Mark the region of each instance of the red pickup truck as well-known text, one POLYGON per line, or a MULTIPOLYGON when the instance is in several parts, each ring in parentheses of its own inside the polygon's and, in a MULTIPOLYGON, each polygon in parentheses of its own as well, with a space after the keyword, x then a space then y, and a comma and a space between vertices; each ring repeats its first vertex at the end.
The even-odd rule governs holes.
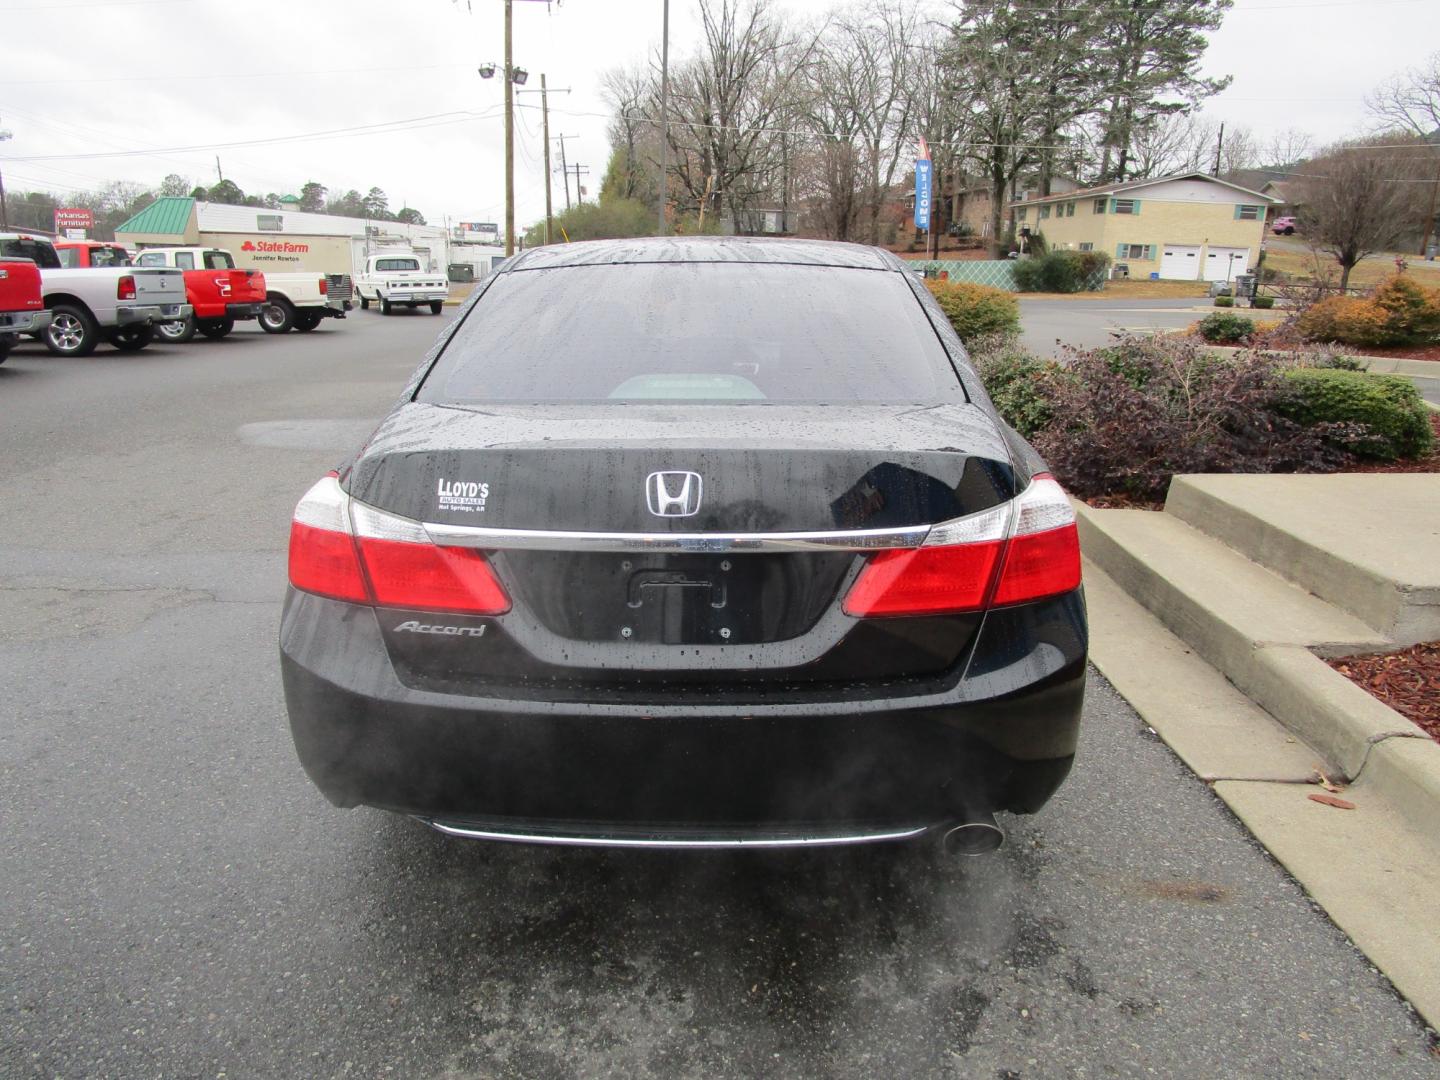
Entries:
POLYGON ((90 240, 74 241, 57 239, 54 244, 61 266, 68 269, 120 266, 127 266, 132 264, 130 255, 126 248, 116 243, 90 240))
POLYGON ((193 306, 193 314, 184 320, 158 325, 159 339, 164 342, 181 343, 191 340, 197 331, 208 338, 217 339, 229 335, 236 321, 257 318, 268 299, 264 272, 237 269, 230 253, 222 249, 196 248, 137 252, 133 258, 134 265, 142 266, 172 267, 183 271, 188 303, 193 306))
POLYGON ((19 334, 39 333, 48 327, 51 319, 50 312, 44 310, 40 270, 33 261, 0 259, 0 364, 5 361, 19 334))

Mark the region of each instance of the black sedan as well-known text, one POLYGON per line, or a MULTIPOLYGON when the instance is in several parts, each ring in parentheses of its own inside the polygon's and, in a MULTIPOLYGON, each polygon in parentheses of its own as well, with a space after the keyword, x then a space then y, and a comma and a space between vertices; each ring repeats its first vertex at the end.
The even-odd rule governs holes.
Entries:
POLYGON ((480 288, 423 361, 395 407, 359 452, 302 497, 293 519, 280 645, 285 695, 301 764, 336 806, 367 805, 413 815, 451 836, 547 843, 647 847, 781 847, 931 838, 950 851, 979 852, 1001 843, 994 812, 1035 813, 1063 781, 1073 760, 1084 687, 1087 635, 1075 517, 1063 492, 1027 443, 997 417, 957 337, 921 282, 894 257, 877 249, 817 242, 693 238, 609 241, 538 248, 509 261, 480 288))

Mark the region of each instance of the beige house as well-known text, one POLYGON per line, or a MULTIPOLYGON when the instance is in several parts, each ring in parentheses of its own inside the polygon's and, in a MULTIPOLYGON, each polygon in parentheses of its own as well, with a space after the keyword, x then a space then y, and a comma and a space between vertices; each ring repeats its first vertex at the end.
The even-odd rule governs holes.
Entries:
POLYGON ((1106 252, 1114 259, 1117 275, 1182 280, 1226 281, 1253 268, 1264 240, 1267 211, 1278 199, 1197 172, 1108 185, 1011 203, 1018 228, 1042 233, 1050 248, 1106 252))

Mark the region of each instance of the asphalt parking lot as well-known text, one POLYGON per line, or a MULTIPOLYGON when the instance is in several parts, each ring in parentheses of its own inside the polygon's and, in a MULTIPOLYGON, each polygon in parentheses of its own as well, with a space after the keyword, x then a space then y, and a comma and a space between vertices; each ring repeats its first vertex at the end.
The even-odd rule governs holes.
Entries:
POLYGON ((1010 842, 991 858, 937 863, 910 851, 872 849, 791 855, 578 852, 458 843, 374 811, 335 811, 312 789, 293 757, 279 688, 276 645, 289 514, 301 492, 369 432, 452 309, 443 315, 366 313, 277 340, 244 327, 226 340, 60 361, 27 343, 0 368, 0 964, 0 1077, 717 1077, 1435 1076, 1440 1060, 1407 1006, 1212 796, 1095 675, 1076 774, 1040 816, 1006 821, 1010 842))

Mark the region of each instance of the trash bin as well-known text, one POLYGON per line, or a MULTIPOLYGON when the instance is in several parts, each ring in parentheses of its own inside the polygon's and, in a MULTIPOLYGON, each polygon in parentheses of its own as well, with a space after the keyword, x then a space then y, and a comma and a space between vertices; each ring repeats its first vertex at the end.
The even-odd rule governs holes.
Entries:
POLYGON ((462 283, 474 281, 474 266, 469 263, 450 263, 448 267, 448 279, 452 282, 462 283))
POLYGON ((1234 279, 1234 295, 1238 297, 1253 300, 1257 290, 1257 275, 1251 274, 1237 274, 1234 279))
POLYGON ((1122 263, 1117 263, 1113 269, 1113 276, 1119 278, 1129 278, 1129 268, 1128 264, 1122 263))
POLYGON ((1149 280, 1156 281, 1160 279, 1160 275, 1158 271, 1152 271, 1149 275, 1149 280))

